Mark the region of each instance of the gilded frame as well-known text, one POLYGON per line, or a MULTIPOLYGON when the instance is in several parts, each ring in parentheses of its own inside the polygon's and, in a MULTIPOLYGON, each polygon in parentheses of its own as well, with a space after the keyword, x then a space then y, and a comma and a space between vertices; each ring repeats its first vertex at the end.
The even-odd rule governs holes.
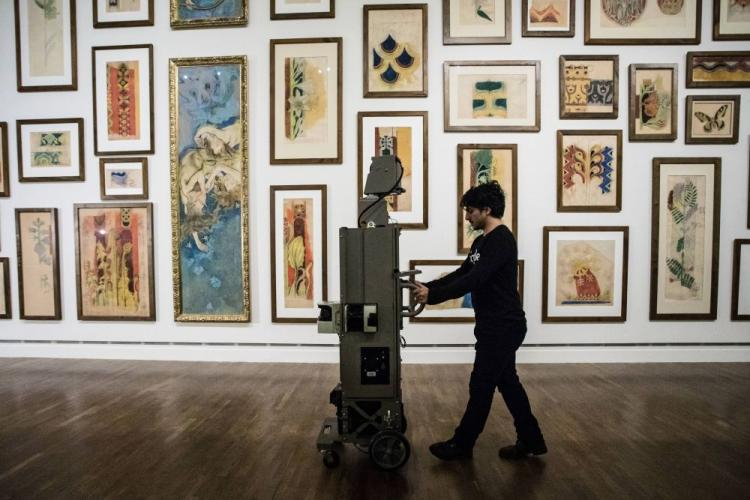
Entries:
MULTIPOLYGON (((614 119, 618 117, 619 101, 619 55, 559 55, 559 119, 614 119), (607 62, 611 63, 611 85, 612 92, 611 97, 612 101, 611 105, 612 109, 605 111, 574 111, 566 109, 569 104, 565 102, 568 95, 568 89, 572 88, 574 93, 577 88, 575 85, 568 85, 565 69, 568 62, 584 63, 588 62, 595 63, 607 62)), ((592 87, 590 78, 588 85, 583 87, 586 91, 586 101, 582 107, 588 108, 608 103, 588 103, 588 92, 592 87)))
MULTIPOLYGON (((469 25, 469 27, 463 27, 468 31, 472 31, 472 35, 451 35, 451 18, 457 22, 457 15, 453 16, 453 10, 450 5, 457 0, 443 0, 442 5, 443 35, 443 45, 478 44, 511 44, 512 40, 512 5, 511 0, 492 0, 496 8, 499 4, 503 6, 503 20, 495 22, 484 11, 481 16, 477 11, 477 16, 488 20, 492 23, 492 27, 502 26, 502 34, 486 34, 493 32, 482 25, 469 25), (477 35, 477 29, 486 32, 481 35, 477 35)), ((478 8, 481 13, 481 7, 478 8)))
POLYGON ((270 0, 270 20, 277 20, 304 19, 329 18, 335 18, 335 4, 336 0, 327 0, 329 5, 327 11, 326 9, 320 10, 309 9, 300 7, 298 11, 294 12, 282 12, 277 3, 284 1, 282 0, 270 0))
POLYGON ((686 55, 686 88, 745 88, 750 87, 750 51, 689 51, 686 55), (726 79, 728 75, 733 79, 726 79), (731 72, 728 68, 734 68, 731 72), (726 74, 727 70, 730 74, 726 74))
POLYGON ((629 87, 628 124, 629 142, 658 141, 672 142, 677 139, 677 107, 678 85, 677 64, 631 64, 629 68, 628 81, 629 87), (654 77, 658 77, 659 72, 669 71, 671 80, 669 85, 664 85, 669 91, 669 110, 667 114, 661 105, 664 99, 663 94, 660 98, 655 82, 649 90, 653 89, 646 98, 655 94, 659 100, 657 113, 661 111, 662 116, 654 116, 659 120, 669 119, 669 130, 664 133, 642 133, 637 129, 646 129, 650 126, 644 126, 642 120, 644 103, 640 92, 642 89, 638 88, 639 72, 647 73, 651 72, 654 77))
POLYGON ((743 21, 737 24, 743 25, 737 30, 727 29, 727 23, 724 22, 728 16, 727 10, 729 7, 726 0, 713 0, 713 40, 724 41, 733 41, 750 40, 750 21, 743 21))
POLYGON ((228 16, 200 19, 181 19, 179 12, 180 3, 185 0, 170 0, 170 28, 175 29, 210 28, 221 27, 244 26, 248 24, 248 6, 249 0, 241 0, 241 14, 236 16, 228 16))
POLYGON ((7 122, 0 122, 0 197, 9 197, 10 195, 9 161, 8 142, 8 126, 7 122))
MULTIPOLYGON (((21 319, 48 320, 62 320, 60 285, 60 264, 57 208, 15 208, 19 300, 19 314, 21 319), (48 214, 49 226, 42 237, 41 224, 33 231, 28 231, 36 236, 36 245, 30 249, 23 242, 22 234, 26 226, 22 227, 23 218, 28 214, 48 214), (27 277, 24 263, 32 260, 35 252, 39 261, 48 266, 52 283, 48 283, 49 275, 45 275, 40 279, 41 285, 31 290, 31 276, 27 277), (33 296, 28 297, 34 301, 26 300, 26 291, 36 292, 51 288, 52 297, 47 300, 49 314, 44 311, 35 314, 33 310, 27 311, 27 302, 33 302, 33 306, 29 305, 29 309, 39 306, 42 301, 33 296), (48 246, 48 251, 43 248, 48 246)), ((39 265, 27 270, 30 272, 37 269, 39 265)))
MULTIPOLYGON (((105 200, 122 200, 126 199, 137 200, 143 200, 148 199, 149 194, 148 173, 148 160, 145 156, 135 158, 99 158, 99 165, 100 187, 100 199, 105 200), (119 194, 113 193, 107 193, 108 189, 106 180, 109 164, 125 164, 123 167, 139 165, 131 170, 136 171, 140 170, 140 180, 141 190, 139 194, 136 188, 120 188, 123 192, 119 194)), ((113 189, 117 190, 118 186, 113 189)))
POLYGON ((741 107, 740 95, 688 95, 685 100, 685 144, 737 144, 739 139, 739 119, 741 107), (710 133, 714 126, 718 127, 720 123, 724 124, 728 123, 731 127, 731 133, 724 137, 712 137, 708 136, 702 137, 695 135, 695 126, 703 125, 703 132, 710 133), (713 117, 702 112, 694 110, 696 104, 707 103, 723 103, 727 108, 720 107, 715 113, 713 117), (731 109, 732 114, 728 119, 722 120, 719 114, 722 109, 726 110, 731 109), (701 123, 696 123, 697 118, 701 123))
POLYGON ((731 321, 750 321, 750 310, 740 312, 740 296, 742 293, 743 304, 746 308, 749 301, 746 294, 750 295, 750 256, 750 239, 735 239, 733 243, 733 257, 732 278, 731 301, 731 321), (744 276, 744 283, 740 282, 742 276, 744 276), (744 274, 741 272, 744 268, 744 274))
POLYGON ((0 269, 2 276, 0 276, 0 292, 2 295, 2 304, 5 311, 0 310, 0 319, 12 319, 12 303, 10 289, 10 263, 8 257, 0 257, 0 269))
POLYGON ((117 14, 109 14, 113 19, 106 19, 108 15, 105 11, 100 14, 99 4, 103 3, 107 0, 93 0, 93 25, 94 29, 105 28, 132 27, 143 26, 154 26, 154 0, 143 0, 146 4, 145 13, 145 17, 138 18, 138 16, 129 13, 119 16, 126 19, 117 20, 117 14))
MULTIPOLYGON (((83 118, 62 118, 58 119, 25 119, 16 121, 17 156, 19 182, 68 182, 85 181, 85 156, 83 124, 83 118), (68 151, 70 164, 57 167, 46 164, 46 160, 38 165, 30 165, 24 158, 24 152, 27 148, 31 154, 32 134, 48 131, 54 124, 67 125, 67 127, 61 127, 57 130, 69 133, 72 141, 68 151), (32 172, 32 168, 40 168, 47 171, 45 175, 37 175, 32 172), (67 167, 74 170, 72 174, 64 172, 67 167), (48 169, 60 169, 51 173, 48 169), (63 175, 50 175, 54 173, 63 175)), ((34 153, 34 158, 38 153, 41 159, 60 152, 59 151, 41 151, 34 153)), ((54 148, 55 145, 44 146, 39 144, 39 147, 54 148)), ((65 159, 64 150, 62 158, 65 159)))
MULTIPOLYGON (((556 38, 571 37, 575 37, 575 8, 576 0, 561 0, 561 3, 567 4, 568 21, 568 25, 567 29, 557 29, 549 27, 546 29, 530 29, 530 3, 533 8, 533 0, 522 0, 521 5, 522 33, 522 37, 552 37, 556 38)), ((538 15, 544 15, 544 10, 538 15)), ((547 4, 552 6, 552 1, 547 4)))

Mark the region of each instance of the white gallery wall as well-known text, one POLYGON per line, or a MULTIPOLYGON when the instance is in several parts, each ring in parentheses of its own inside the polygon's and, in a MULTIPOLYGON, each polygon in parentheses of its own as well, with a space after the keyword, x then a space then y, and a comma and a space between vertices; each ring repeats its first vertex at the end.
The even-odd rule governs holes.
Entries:
MULTIPOLYGON (((363 4, 402 3, 395 1, 336 0, 336 18, 270 22, 269 0, 249 0, 250 22, 245 27, 172 31, 167 0, 155 0, 155 26, 151 27, 93 29, 91 1, 77 1, 78 91, 17 93, 16 86, 13 0, 0 0, 0 121, 8 122, 11 197, 0 199, 0 256, 10 258, 13 319, 0 321, 0 356, 114 357, 152 359, 299 361, 337 361, 336 336, 316 334, 316 325, 272 324, 269 212, 269 186, 284 184, 326 184, 328 188, 328 269, 329 299, 336 300, 339 292, 338 227, 353 225, 356 217, 357 155, 357 111, 428 111, 429 228, 401 232, 401 268, 406 270, 410 259, 456 259, 457 145, 467 143, 510 143, 518 146, 518 256, 525 260, 524 302, 529 328, 520 361, 750 361, 750 322, 730 322, 730 307, 733 239, 750 237, 747 227, 750 117, 750 89, 685 89, 685 53, 698 50, 750 50, 749 42, 717 42, 712 40, 712 2, 704 1, 700 45, 658 46, 587 46, 583 44, 583 2, 577 2, 575 38, 521 38, 520 1, 512 1, 512 45, 442 45, 442 0, 428 0, 428 98, 362 98, 363 4), (246 55, 248 60, 251 323, 175 323, 173 313, 169 135, 169 58, 246 55), (155 153, 149 157, 149 199, 154 205, 154 246, 156 285, 156 322, 107 322, 77 321, 73 203, 99 203, 98 157, 94 157, 91 46, 153 43, 154 47, 155 153), (652 157, 721 157, 721 213, 718 288, 718 317, 716 321, 649 321, 652 157), (270 38, 343 37, 343 162, 339 165, 271 166, 269 140, 270 38), (627 322, 611 324, 542 324, 542 226, 629 226, 627 322), (537 133, 447 133, 443 131, 443 62, 462 60, 530 60, 541 60, 541 131, 537 133), (623 129, 622 211, 618 213, 558 213, 556 209, 556 131, 560 129, 623 129), (55 206, 59 212, 62 321, 19 320, 14 208, 55 206), (86 182, 18 183, 15 121, 20 119, 83 117, 86 182), (678 134, 675 142, 633 143, 628 141, 628 65, 636 63, 678 63, 678 134), (606 120, 559 120, 558 56, 597 54, 619 54, 619 117, 606 120), (686 95, 730 95, 742 96, 738 145, 685 145, 684 115, 686 95)), ((403 335, 408 345, 403 355, 406 362, 468 362, 472 356, 472 324, 406 324, 403 335)))

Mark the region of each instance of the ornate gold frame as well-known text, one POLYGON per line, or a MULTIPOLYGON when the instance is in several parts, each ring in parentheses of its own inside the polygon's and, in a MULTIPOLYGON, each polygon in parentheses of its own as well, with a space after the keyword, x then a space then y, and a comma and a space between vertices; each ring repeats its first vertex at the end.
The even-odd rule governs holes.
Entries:
POLYGON ((244 26, 248 24, 248 6, 249 0, 243 0, 243 11, 242 15, 235 17, 228 17, 213 19, 204 19, 182 20, 178 19, 178 14, 179 0, 170 0, 170 28, 175 29, 208 28, 213 27, 240 26, 244 26))

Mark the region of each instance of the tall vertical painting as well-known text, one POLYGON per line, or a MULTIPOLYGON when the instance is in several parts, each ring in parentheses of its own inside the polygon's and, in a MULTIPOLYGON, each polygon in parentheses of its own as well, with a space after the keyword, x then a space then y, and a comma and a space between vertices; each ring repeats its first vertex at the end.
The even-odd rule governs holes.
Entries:
POLYGON ((170 0, 170 25, 173 29, 236 26, 246 25, 248 21, 248 0, 170 0))
POLYGON ((629 141, 675 141, 677 136, 677 64, 630 64, 629 69, 629 141))
POLYGON ((174 308, 176 321, 204 321, 245 322, 250 320, 247 116, 247 59, 243 56, 170 59, 170 131, 174 308))
POLYGON ((58 320, 62 318, 60 288, 59 245, 56 208, 25 208, 15 210, 19 293, 19 307, 21 319, 58 320))
POLYGON ((9 166, 8 141, 8 126, 7 122, 0 122, 0 197, 10 197, 10 191, 9 166))
POLYGON ((731 319, 734 321, 750 321, 750 239, 735 239, 733 247, 732 283, 731 306, 731 319))
POLYGON ((0 319, 12 319, 12 308, 10 290, 10 269, 9 258, 5 257, 0 257, 0 319))

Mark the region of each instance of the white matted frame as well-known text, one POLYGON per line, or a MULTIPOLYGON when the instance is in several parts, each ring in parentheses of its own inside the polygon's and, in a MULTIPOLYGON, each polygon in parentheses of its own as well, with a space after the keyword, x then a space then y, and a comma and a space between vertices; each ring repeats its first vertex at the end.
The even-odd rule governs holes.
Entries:
POLYGON ((83 118, 62 118, 60 119, 40 119, 20 120, 16 122, 18 154, 18 164, 19 182, 85 181, 83 126, 83 118))
POLYGON ((510 44, 512 40, 511 25, 511 0, 483 0, 479 2, 472 0, 443 0, 443 45, 466 44, 510 44))
POLYGON ((100 158, 99 163, 100 185, 100 196, 102 200, 115 200, 126 199, 143 200, 148 199, 148 159, 144 157, 136 158, 100 158))
POLYGON ((750 321, 750 239, 735 239, 733 251, 732 284, 731 307, 731 319, 734 321, 750 321))
POLYGON ((271 20, 298 19, 331 18, 335 18, 335 0, 309 0, 300 2, 299 0, 270 0, 271 13, 270 16, 271 20))
POLYGON ((154 0, 121 0, 112 5, 110 0, 93 0, 93 16, 94 28, 107 28, 124 27, 147 26, 153 26, 154 22, 154 0))

